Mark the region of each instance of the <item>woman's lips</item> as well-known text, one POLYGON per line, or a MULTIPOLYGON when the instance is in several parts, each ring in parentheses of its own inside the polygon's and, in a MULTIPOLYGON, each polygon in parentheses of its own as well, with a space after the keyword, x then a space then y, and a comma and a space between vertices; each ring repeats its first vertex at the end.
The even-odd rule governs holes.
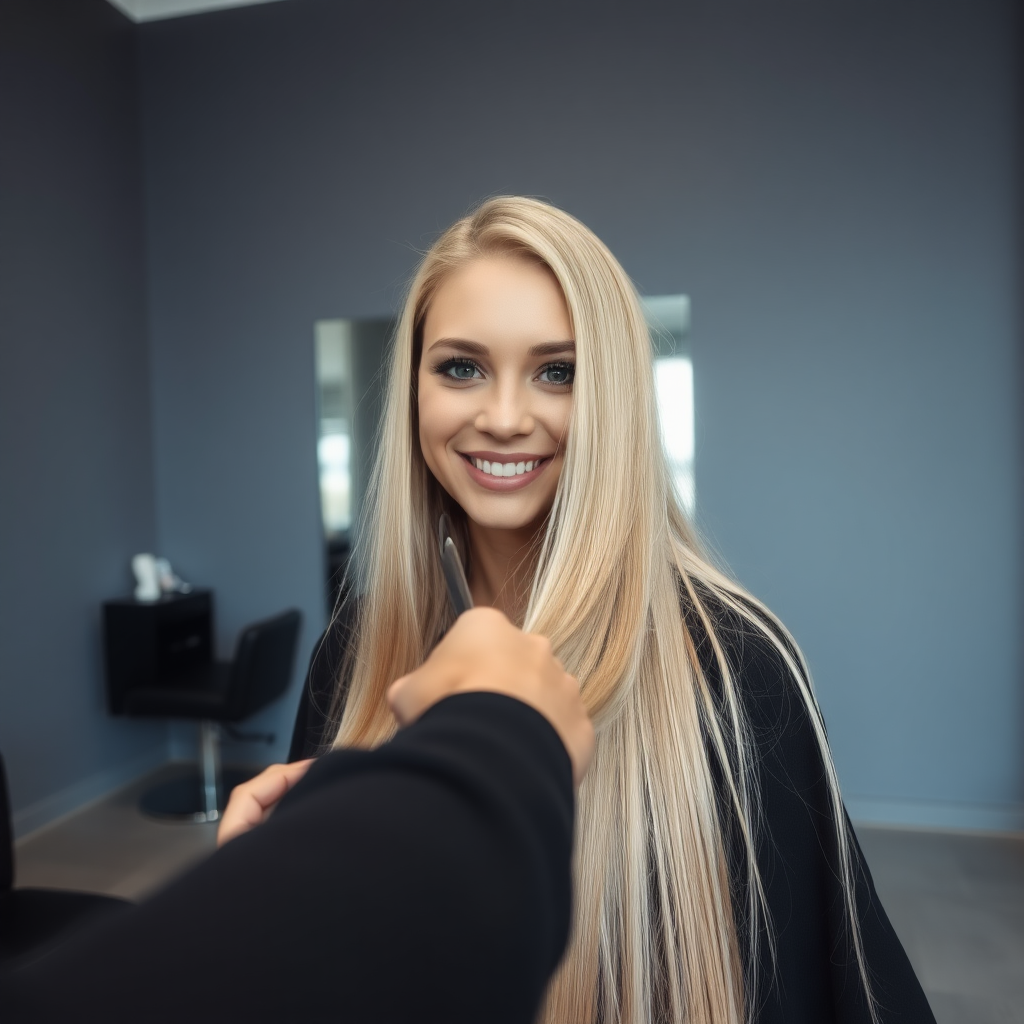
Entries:
POLYGON ((472 480, 489 490, 503 492, 517 490, 530 484, 542 473, 551 460, 550 456, 542 459, 531 471, 508 477, 497 477, 483 471, 475 466, 470 456, 460 453, 472 480))

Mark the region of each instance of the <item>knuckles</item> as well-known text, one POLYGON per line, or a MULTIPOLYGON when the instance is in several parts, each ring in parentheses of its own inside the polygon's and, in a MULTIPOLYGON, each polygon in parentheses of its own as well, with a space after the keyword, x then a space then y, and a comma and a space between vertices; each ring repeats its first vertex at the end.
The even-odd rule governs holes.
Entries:
POLYGON ((530 639, 537 647, 540 653, 547 659, 553 658, 553 648, 550 639, 544 636, 534 635, 530 635, 530 639))

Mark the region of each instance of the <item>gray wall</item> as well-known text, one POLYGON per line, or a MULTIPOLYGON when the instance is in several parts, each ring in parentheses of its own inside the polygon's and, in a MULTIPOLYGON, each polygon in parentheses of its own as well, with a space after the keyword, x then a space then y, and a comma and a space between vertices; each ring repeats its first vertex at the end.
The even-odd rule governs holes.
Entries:
MULTIPOLYGON (((646 292, 691 295, 698 417, 698 492, 703 526, 740 578, 781 613, 805 648, 816 676, 851 809, 865 818, 998 827, 1023 826, 1020 542, 1019 205, 1014 5, 992 1, 633 5, 520 4, 507 16, 466 2, 360 4, 296 1, 142 26, 158 519, 162 547, 190 575, 217 588, 223 645, 246 619, 294 601, 307 612, 306 649, 321 626, 321 562, 314 455, 312 322, 320 317, 382 315, 393 308, 419 248, 481 196, 508 191, 545 195, 592 225, 646 292)), ((294 700, 267 714, 285 732, 294 700)))
POLYGON ((153 547, 156 539, 145 313, 141 157, 136 104, 134 27, 103 0, 5 0, 0 9, 0 179, 0 288, 0 488, 0 748, 7 762, 16 831, 22 833, 137 775, 167 757, 164 725, 111 719, 105 712, 100 641, 100 602, 129 591, 131 554, 153 547))

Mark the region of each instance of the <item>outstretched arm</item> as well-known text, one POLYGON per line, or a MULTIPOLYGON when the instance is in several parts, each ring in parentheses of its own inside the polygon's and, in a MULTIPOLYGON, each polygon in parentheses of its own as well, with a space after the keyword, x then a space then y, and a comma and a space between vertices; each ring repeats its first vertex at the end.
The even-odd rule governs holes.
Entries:
POLYGON ((226 844, 205 862, 151 899, 0 981, 0 1015, 7 1022, 86 1020, 145 1022, 215 1021, 492 1022, 530 1022, 565 943, 569 924, 574 762, 586 757, 586 742, 570 757, 558 727, 543 709, 500 692, 463 692, 435 671, 417 683, 414 673, 397 692, 411 721, 391 742, 373 751, 340 750, 320 758, 267 822, 226 844), (415 686, 440 690, 427 710, 416 707, 415 686))

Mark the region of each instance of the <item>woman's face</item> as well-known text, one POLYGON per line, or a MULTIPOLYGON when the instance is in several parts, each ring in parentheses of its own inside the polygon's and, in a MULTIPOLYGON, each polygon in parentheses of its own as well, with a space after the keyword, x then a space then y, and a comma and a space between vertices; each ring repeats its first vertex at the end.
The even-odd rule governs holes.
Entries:
POLYGON ((575 350, 568 310, 556 279, 547 269, 517 257, 481 257, 450 274, 435 294, 425 316, 418 379, 419 438, 423 457, 434 476, 474 523, 487 528, 514 530, 536 527, 551 508, 563 462, 563 450, 571 408, 575 350))

